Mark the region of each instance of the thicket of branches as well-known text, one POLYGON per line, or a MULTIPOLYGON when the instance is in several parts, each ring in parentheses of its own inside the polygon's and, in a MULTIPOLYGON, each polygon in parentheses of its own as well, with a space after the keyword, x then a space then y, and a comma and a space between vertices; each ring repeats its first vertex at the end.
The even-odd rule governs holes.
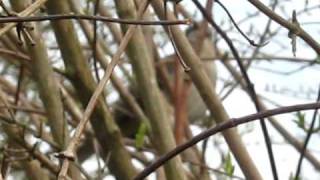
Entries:
POLYGON ((317 33, 305 31, 308 24, 298 21, 303 17, 314 16, 313 11, 319 11, 320 5, 304 1, 304 7, 296 11, 287 7, 289 2, 276 0, 266 3, 258 0, 236 1, 240 9, 243 3, 249 5, 248 14, 245 18, 238 18, 237 12, 229 11, 225 1, 209 0, 205 1, 193 0, 117 0, 113 1, 93 0, 10 0, 0 2, 1 11, 0 24, 0 70, 1 178, 28 179, 42 180, 51 179, 102 179, 106 177, 113 177, 120 180, 143 179, 153 172, 153 178, 172 180, 199 179, 203 180, 232 178, 237 179, 264 179, 256 165, 254 154, 249 153, 236 126, 258 120, 260 124, 259 128, 269 161, 264 162, 274 179, 279 179, 278 173, 283 167, 277 165, 267 124, 271 125, 300 155, 299 162, 291 177, 295 179, 303 178, 300 173, 304 157, 318 172, 320 168, 320 161, 307 146, 312 134, 318 132, 316 123, 319 96, 313 103, 279 107, 268 111, 267 104, 271 101, 257 92, 248 72, 258 62, 266 61, 295 63, 299 65, 298 69, 285 75, 291 74, 318 65, 320 46, 316 39, 317 33), (239 118, 231 119, 222 103, 238 89, 245 91, 258 113, 239 118), (211 167, 206 157, 211 151, 206 151, 209 142, 207 138, 220 132, 228 147, 230 154, 217 145, 221 161, 219 167, 211 167), (281 124, 273 115, 289 113, 296 113, 296 123, 306 134, 305 139, 298 139, 292 131, 281 124), (295 57, 299 46, 310 50, 311 58, 295 57), (302 110, 314 110, 312 119, 308 121, 302 110), (220 75, 220 68, 228 71, 229 79, 220 75), (242 174, 234 175, 235 164, 241 169, 242 174), (201 129, 202 133, 195 135, 191 127, 201 129), (260 23, 256 26, 249 23, 257 22, 258 18, 260 23), (202 140, 201 146, 193 146, 202 140), (218 8, 223 15, 216 14, 218 8))

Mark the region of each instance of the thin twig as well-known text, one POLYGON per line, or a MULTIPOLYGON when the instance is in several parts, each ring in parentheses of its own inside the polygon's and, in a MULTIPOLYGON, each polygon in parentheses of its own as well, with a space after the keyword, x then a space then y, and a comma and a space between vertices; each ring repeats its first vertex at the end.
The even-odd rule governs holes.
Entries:
MULTIPOLYGON (((17 88, 15 93, 14 104, 15 106, 19 106, 18 105, 20 98, 20 94, 22 86, 22 85, 24 74, 25 67, 22 65, 20 65, 18 79, 17 88)), ((17 110, 14 110, 14 114, 16 111, 17 110)))
MULTIPOLYGON (((26 9, 16 15, 20 17, 20 18, 26 16, 27 16, 33 13, 37 10, 42 6, 44 6, 42 5, 48 1, 46 0, 39 0, 37 1, 32 4, 26 9)), ((11 23, 7 25, 0 29, 0 36, 1 36, 12 28, 16 26, 18 24, 16 23, 11 23)))
POLYGON ((277 14, 266 6, 260 1, 256 0, 248 0, 249 2, 262 12, 267 16, 279 24, 283 27, 287 28, 289 31, 298 32, 297 35, 298 36, 304 40, 317 54, 320 54, 320 44, 309 34, 300 27, 295 25, 289 21, 286 20, 277 14))
POLYGON ((217 2, 223 9, 227 14, 229 17, 231 21, 234 25, 240 34, 248 41, 250 45, 258 47, 260 47, 264 46, 268 44, 268 42, 266 42, 259 44, 256 43, 252 40, 242 31, 233 18, 231 14, 228 10, 219 0, 215 0, 215 2, 217 2))
POLYGON ((147 167, 134 178, 134 180, 142 180, 158 168, 171 159, 185 150, 196 144, 201 141, 211 136, 228 129, 233 128, 239 125, 254 121, 260 119, 282 114, 294 112, 299 111, 310 110, 320 108, 320 102, 315 103, 301 104, 289 106, 285 106, 280 108, 273 109, 271 110, 261 111, 255 114, 248 115, 240 118, 232 118, 225 122, 218 124, 214 127, 204 131, 194 137, 188 141, 182 144, 177 146, 176 148, 169 152, 163 155, 147 167))
POLYGON ((15 114, 13 110, 9 107, 9 103, 7 99, 5 94, 1 88, 0 89, 0 100, 3 104, 4 106, 7 110, 11 119, 10 120, 9 122, 14 123, 16 122, 15 118, 15 114))
MULTIPOLYGON (((317 119, 318 109, 315 109, 312 119, 312 120, 309 130, 308 130, 306 138, 304 142, 302 152, 301 150, 300 156, 297 167, 295 175, 295 179, 298 180, 299 178, 299 177, 301 170, 303 159, 304 158, 307 147, 308 144, 310 139, 311 139, 311 136, 314 131, 313 131, 316 120, 317 119)), ((320 87, 319 85, 317 101, 318 103, 320 100, 320 87)))
POLYGON ((0 109, 6 108, 7 110, 7 108, 11 109, 15 111, 21 111, 27 113, 31 113, 40 115, 44 115, 42 116, 46 115, 46 112, 43 111, 38 109, 33 108, 29 108, 21 106, 11 105, 6 106, 4 105, 0 105, 0 109))
POLYGON ((243 178, 238 176, 232 175, 229 174, 220 170, 212 168, 203 163, 202 165, 202 163, 198 163, 189 161, 186 161, 192 165, 197 166, 201 166, 199 167, 207 169, 215 173, 223 175, 232 179, 246 180, 243 178))
MULTIPOLYGON (((101 94, 113 71, 113 70, 119 61, 121 56, 125 49, 129 41, 134 33, 137 26, 133 25, 128 28, 128 29, 126 33, 121 42, 117 51, 114 55, 112 60, 107 67, 104 75, 97 87, 90 100, 87 106, 83 115, 83 119, 82 119, 77 127, 74 135, 70 141, 65 151, 59 154, 64 158, 63 163, 61 169, 58 176, 58 179, 64 179, 66 176, 68 169, 70 161, 70 160, 74 159, 75 151, 80 141, 80 138, 82 134, 85 129, 86 125, 89 121, 89 119, 101 94)), ((149 0, 144 0, 141 4, 140 9, 139 7, 137 19, 140 19, 142 16, 149 3, 149 0)))
POLYGON ((68 20, 73 19, 78 20, 82 20, 80 19, 87 20, 101 21, 104 22, 115 23, 133 25, 175 25, 184 24, 189 25, 192 21, 188 19, 171 21, 167 20, 150 21, 142 20, 133 20, 123 19, 113 18, 102 16, 96 16, 77 14, 54 14, 52 15, 37 16, 33 16, 21 17, 17 16, 1 17, 0 19, 0 23, 11 23, 32 22, 49 21, 68 20))
MULTIPOLYGON (((232 53, 237 62, 238 65, 246 83, 249 94, 258 112, 262 110, 261 109, 259 102, 258 104, 257 96, 255 91, 254 86, 249 77, 237 51, 233 44, 231 40, 225 32, 213 21, 212 17, 207 14, 206 11, 199 2, 198 0, 192 0, 195 5, 196 5, 203 15, 214 28, 222 37, 226 42, 231 50, 232 53)), ((279 179, 278 178, 274 156, 273 154, 271 140, 270 141, 268 130, 264 120, 262 119, 261 118, 260 122, 265 142, 267 147, 269 159, 274 179, 275 180, 279 179)))
MULTIPOLYGON (((168 28, 167 26, 168 36, 174 49, 176 55, 181 65, 184 69, 185 72, 192 70, 191 69, 185 62, 182 57, 180 53, 174 40, 173 39, 172 30, 171 32, 171 27, 169 26, 168 28)), ((164 0, 164 15, 166 21, 167 19, 167 4, 168 0, 164 0)), ((175 14, 176 12, 176 4, 181 1, 176 0, 178 1, 174 1, 174 5, 173 3, 174 9, 175 14)))
MULTIPOLYGON (((97 22, 95 19, 93 22, 93 40, 92 45, 93 63, 95 74, 97 81, 100 82, 100 78, 98 70, 97 55, 97 22)), ((100 0, 96 0, 96 2, 94 8, 94 16, 96 16, 99 10, 100 0)))

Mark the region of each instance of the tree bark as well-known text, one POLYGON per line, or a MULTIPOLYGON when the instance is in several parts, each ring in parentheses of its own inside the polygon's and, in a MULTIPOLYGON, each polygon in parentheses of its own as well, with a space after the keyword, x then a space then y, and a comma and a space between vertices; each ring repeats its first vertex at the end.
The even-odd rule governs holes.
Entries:
MULTIPOLYGON (((148 50, 141 28, 137 27, 135 33, 129 43, 126 50, 128 56, 132 64, 134 73, 137 80, 138 93, 141 97, 143 102, 143 106, 145 107, 147 116, 149 117, 152 131, 152 138, 155 138, 154 144, 156 149, 160 154, 164 154, 172 149, 176 146, 173 134, 168 119, 167 113, 165 109, 160 95, 160 91, 158 87, 153 64, 152 59, 148 50)), ((181 180, 186 179, 180 158, 177 157, 167 163, 164 167, 167 179, 170 180, 181 180)), ((136 15, 134 2, 131 0, 119 0, 115 1, 118 14, 120 18, 129 19, 135 19, 136 15)), ((127 25, 121 25, 123 32, 126 32, 127 28, 127 25)))

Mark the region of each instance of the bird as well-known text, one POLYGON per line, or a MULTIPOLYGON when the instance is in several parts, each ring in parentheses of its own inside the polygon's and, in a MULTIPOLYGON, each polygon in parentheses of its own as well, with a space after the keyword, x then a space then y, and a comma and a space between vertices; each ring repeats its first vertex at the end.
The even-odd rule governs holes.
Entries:
MULTIPOLYGON (((196 87, 192 84, 188 92, 187 106, 187 110, 189 123, 200 126, 205 128, 209 126, 213 123, 212 118, 208 118, 208 114, 207 108, 198 91, 196 87)), ((113 106, 114 108, 114 114, 118 124, 122 130, 125 136, 130 137, 134 137, 139 127, 139 121, 130 110, 127 104, 119 99, 119 101, 116 101, 113 106)), ((210 34, 204 41, 201 49, 199 53, 199 57, 202 58, 215 57, 215 49, 213 43, 210 39, 210 34)), ((216 65, 214 61, 203 61, 205 71, 210 79, 214 90, 216 85, 217 79, 217 70, 216 65)), ((173 111, 173 107, 170 101, 170 92, 165 91, 163 82, 158 82, 161 90, 165 106, 169 114, 171 114, 170 119, 172 119, 172 128, 174 123, 173 111)), ((174 66, 176 58, 177 58, 175 54, 172 54, 162 58, 163 62, 168 62, 165 64, 168 71, 169 76, 169 80, 173 83, 174 79, 174 66)), ((191 26, 186 32, 186 34, 189 40, 191 45, 195 45, 198 39, 199 31, 199 27, 195 26, 191 26)), ((131 82, 128 87, 133 95, 136 99, 139 104, 142 103, 141 97, 139 95, 139 88, 135 86, 135 83, 131 82)))

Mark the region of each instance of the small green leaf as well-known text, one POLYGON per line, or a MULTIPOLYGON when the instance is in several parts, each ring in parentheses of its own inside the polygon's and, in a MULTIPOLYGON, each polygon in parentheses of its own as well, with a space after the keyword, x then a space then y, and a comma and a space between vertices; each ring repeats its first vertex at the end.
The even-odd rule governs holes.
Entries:
POLYGON ((138 149, 142 147, 144 143, 144 137, 146 136, 148 128, 147 124, 144 122, 142 122, 139 127, 138 131, 135 136, 135 145, 137 149, 138 147, 138 149))
POLYGON ((294 121, 297 125, 298 127, 304 130, 305 128, 305 114, 300 112, 297 112, 295 116, 296 116, 297 120, 296 118, 294 121))
POLYGON ((230 151, 227 155, 226 160, 224 164, 224 171, 228 174, 226 175, 233 176, 235 166, 234 168, 234 165, 232 163, 230 151))
POLYGON ((300 180, 302 178, 298 177, 295 177, 291 171, 289 178, 289 180, 300 180))

